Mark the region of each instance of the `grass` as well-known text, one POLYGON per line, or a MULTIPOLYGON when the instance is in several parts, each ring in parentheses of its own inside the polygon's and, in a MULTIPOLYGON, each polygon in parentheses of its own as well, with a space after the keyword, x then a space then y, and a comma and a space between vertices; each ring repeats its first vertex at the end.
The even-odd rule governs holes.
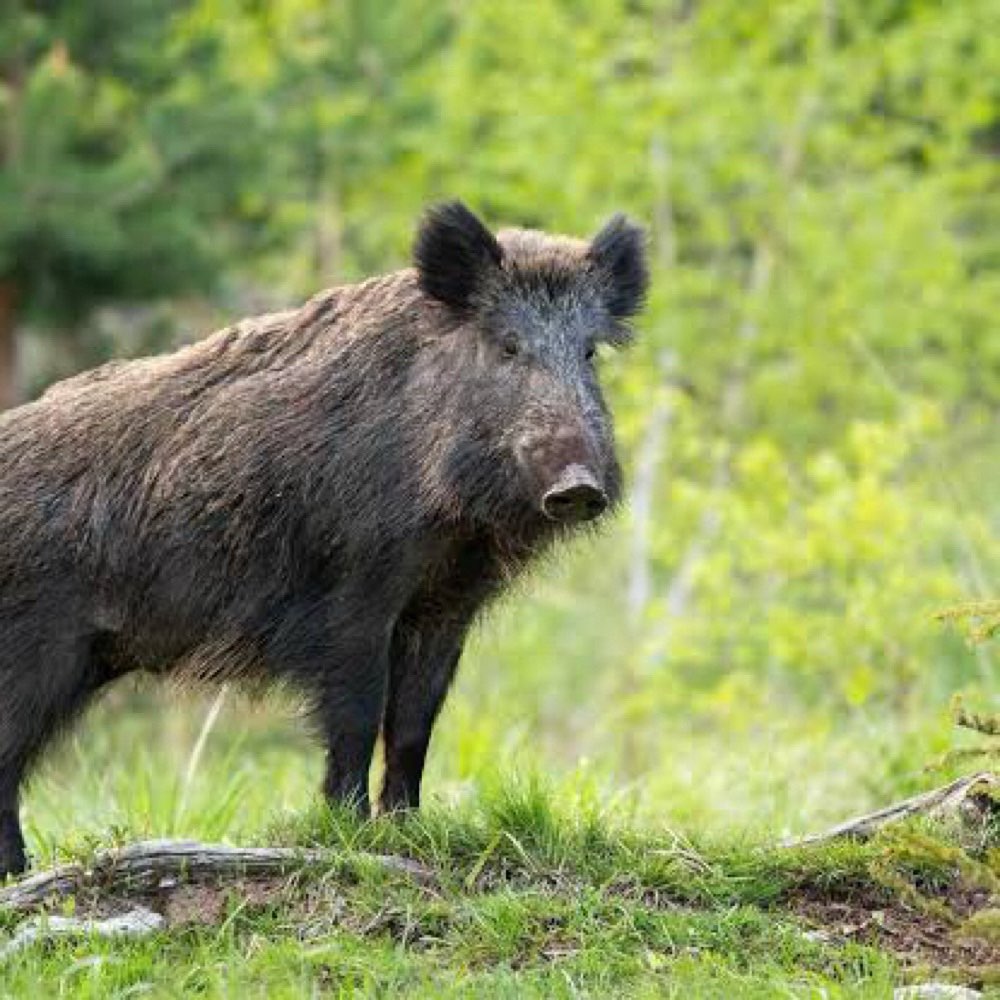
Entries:
MULTIPOLYGON (((255 884, 180 888, 167 907, 170 929, 145 939, 111 941, 88 937, 37 944, 6 959, 0 991, 5 996, 125 997, 130 996, 282 997, 323 996, 467 996, 886 997, 927 958, 889 947, 877 931, 867 944, 836 924, 876 912, 916 920, 925 931, 934 922, 918 901, 945 905, 960 879, 950 850, 921 828, 871 844, 788 850, 740 836, 695 839, 637 823, 620 804, 597 795, 585 784, 545 785, 537 780, 496 777, 459 805, 434 805, 419 815, 362 822, 353 814, 315 806, 296 816, 279 813, 257 831, 253 841, 336 848, 337 864, 255 884), (371 854, 403 855, 426 865, 432 877, 419 881, 371 861, 371 854), (843 907, 827 921, 813 902, 843 907)), ((59 853, 87 854, 95 842, 58 845, 59 853)), ((951 975, 984 978, 977 969, 952 968, 951 975)), ((117 829, 110 836, 123 838, 143 831, 117 829)))
POLYGON ((559 814, 537 785, 500 789, 460 810, 432 810, 420 817, 362 823, 350 814, 316 808, 297 821, 281 820, 263 834, 268 841, 338 847, 346 861, 327 872, 287 881, 248 903, 246 891, 233 892, 220 911, 213 901, 207 927, 196 906, 193 919, 151 939, 119 943, 85 939, 35 947, 8 959, 3 989, 10 995, 31 996, 45 982, 51 995, 80 996, 168 995, 249 996, 369 995, 601 996, 623 991, 631 995, 805 996, 814 995, 884 995, 897 972, 891 959, 875 950, 850 945, 832 947, 804 936, 801 923, 776 906, 793 881, 812 876, 848 884, 864 872, 864 854, 852 849, 827 852, 803 868, 801 862, 735 845, 696 848, 685 842, 631 833, 595 809, 559 814), (357 858, 371 851, 404 854, 427 864, 436 875, 430 887, 357 858))

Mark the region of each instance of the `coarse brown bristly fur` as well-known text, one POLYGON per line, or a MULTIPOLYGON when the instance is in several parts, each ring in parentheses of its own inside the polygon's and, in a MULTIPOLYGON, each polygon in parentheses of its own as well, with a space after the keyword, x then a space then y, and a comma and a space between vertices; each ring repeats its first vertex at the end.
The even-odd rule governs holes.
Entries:
POLYGON ((110 364, 59 383, 37 400, 0 417, 0 875, 26 865, 17 806, 24 775, 44 747, 105 684, 131 671, 286 681, 307 694, 328 755, 325 793, 367 807, 367 775, 378 734, 384 736, 386 759, 382 809, 416 806, 429 737, 473 619, 531 557, 572 526, 556 509, 580 521, 619 499, 620 477, 610 424, 591 359, 595 341, 622 343, 647 287, 641 230, 616 215, 590 243, 515 229, 495 236, 465 207, 454 201, 429 210, 417 231, 413 268, 320 293, 299 309, 240 322, 170 355, 110 364))

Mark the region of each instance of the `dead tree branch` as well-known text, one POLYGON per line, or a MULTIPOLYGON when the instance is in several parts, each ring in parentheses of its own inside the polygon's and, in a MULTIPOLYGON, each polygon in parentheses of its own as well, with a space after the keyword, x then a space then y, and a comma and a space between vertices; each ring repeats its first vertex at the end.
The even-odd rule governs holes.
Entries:
POLYGON ((341 861, 361 858, 422 882, 433 880, 432 871, 417 862, 397 856, 375 855, 348 855, 334 850, 284 847, 241 847, 176 840, 151 840, 99 852, 90 864, 70 863, 37 873, 0 890, 0 907, 16 911, 32 910, 47 902, 73 895, 87 889, 99 889, 104 894, 154 890, 171 887, 181 881, 198 881, 286 874, 311 868, 327 868, 341 861))
POLYGON ((942 787, 921 794, 873 812, 852 818, 820 833, 787 839, 780 844, 785 847, 796 847, 827 843, 840 839, 867 840, 887 826, 917 816, 925 816, 937 819, 956 819, 964 823, 980 822, 998 806, 994 796, 1000 793, 1000 777, 989 771, 958 779, 942 787))

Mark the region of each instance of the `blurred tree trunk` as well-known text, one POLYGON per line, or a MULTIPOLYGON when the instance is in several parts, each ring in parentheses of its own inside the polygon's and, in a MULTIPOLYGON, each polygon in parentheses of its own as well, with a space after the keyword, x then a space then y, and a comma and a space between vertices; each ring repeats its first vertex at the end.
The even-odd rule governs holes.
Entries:
POLYGON ((0 410, 7 409, 19 403, 19 390, 17 374, 16 303, 16 288, 12 280, 0 280, 0 410))
MULTIPOLYGON (((645 432, 638 448, 631 494, 632 512, 632 538, 627 597, 629 618, 638 635, 642 619, 653 592, 652 571, 652 532, 655 513, 655 499, 657 472, 666 450, 665 437, 674 412, 671 395, 657 395, 654 400, 645 432)), ((657 129, 650 142, 650 174, 654 188, 653 217, 653 245, 659 270, 670 275, 677 265, 677 236, 673 203, 670 193, 670 153, 665 134, 657 129)), ((664 350, 656 358, 662 388, 673 383, 677 361, 672 351, 664 350)), ((663 68, 664 75, 668 69, 666 63, 663 68)))
POLYGON ((335 180, 335 165, 322 144, 318 142, 314 167, 313 188, 313 199, 316 207, 314 224, 312 233, 313 283, 316 287, 327 287, 342 281, 343 251, 339 194, 335 180))
MULTIPOLYGON (((21 130, 21 101, 25 75, 24 55, 18 43, 18 32, 15 26, 13 36, 14 44, 13 51, 8 50, 6 60, 0 67, 0 83, 4 98, 4 127, 0 133, 0 170, 6 170, 17 164, 21 158, 22 135, 21 130)), ((18 290, 13 278, 0 276, 0 411, 13 407, 19 402, 19 389, 17 375, 17 349, 16 316, 18 301, 18 290)), ((18 8, 15 15, 22 19, 25 13, 18 8)))
POLYGON ((325 287, 343 281, 343 252, 341 222, 338 198, 332 183, 325 179, 319 184, 316 198, 317 208, 314 232, 313 256, 316 287, 325 287))

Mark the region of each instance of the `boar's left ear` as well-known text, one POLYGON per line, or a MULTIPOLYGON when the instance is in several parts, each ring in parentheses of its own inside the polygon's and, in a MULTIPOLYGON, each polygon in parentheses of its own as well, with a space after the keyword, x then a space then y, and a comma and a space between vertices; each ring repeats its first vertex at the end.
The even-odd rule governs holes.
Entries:
POLYGON ((474 214, 460 201, 451 201, 432 207, 424 215, 416 236, 413 253, 420 288, 428 295, 460 311, 468 309, 474 296, 489 276, 502 262, 502 249, 494 236, 474 214))
POLYGON ((622 214, 616 214, 604 226, 591 241, 588 255, 599 274, 604 278, 606 285, 606 305, 612 317, 617 320, 627 320, 642 309, 647 291, 649 279, 646 261, 646 242, 644 230, 622 214))

